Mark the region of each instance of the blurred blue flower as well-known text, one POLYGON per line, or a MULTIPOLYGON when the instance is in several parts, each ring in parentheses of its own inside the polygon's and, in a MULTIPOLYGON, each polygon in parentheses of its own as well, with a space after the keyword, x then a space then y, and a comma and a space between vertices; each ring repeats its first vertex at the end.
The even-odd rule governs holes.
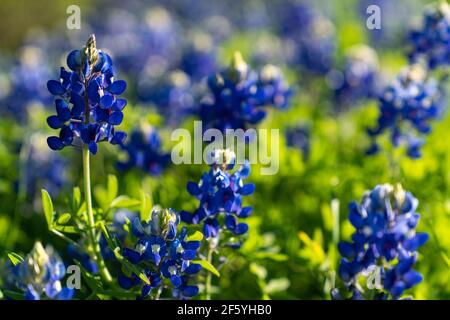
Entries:
POLYGON ((411 47, 409 54, 410 59, 414 62, 424 59, 430 68, 435 68, 441 65, 448 65, 450 62, 450 5, 445 2, 439 2, 439 4, 429 5, 424 13, 423 23, 421 27, 415 30, 412 30, 409 35, 409 43, 411 47))
POLYGON ((275 25, 278 27, 281 37, 291 41, 295 51, 293 59, 290 63, 301 65, 303 69, 315 74, 325 74, 329 71, 333 64, 335 48, 336 49, 335 28, 332 22, 309 5, 305 3, 300 3, 297 1, 289 1, 275 10, 276 16, 275 25))
POLYGON ((170 154, 161 152, 161 141, 157 131, 155 128, 149 125, 142 125, 131 133, 130 138, 127 143, 122 146, 122 149, 127 153, 127 160, 124 162, 119 162, 117 167, 121 170, 129 170, 133 168, 138 168, 151 175, 159 175, 170 162, 170 154))
POLYGON ((255 125, 262 121, 266 114, 266 112, 263 107, 272 106, 280 108, 286 108, 288 104, 288 98, 290 95, 290 90, 283 78, 279 69, 273 66, 267 66, 258 74, 252 71, 243 59, 240 53, 236 52, 231 63, 230 67, 208 78, 208 84, 211 94, 203 99, 200 106, 199 115, 203 122, 203 129, 213 128, 218 129, 224 132, 227 129, 245 129, 249 126, 255 125))
POLYGON ((168 279, 173 289, 172 293, 177 295, 178 298, 192 297, 198 293, 198 287, 194 285, 188 285, 189 277, 199 272, 202 266, 192 262, 197 256, 197 251, 201 245, 200 241, 189 240, 186 227, 182 228, 181 232, 177 234, 177 229, 180 219, 178 213, 170 209, 153 209, 149 222, 142 221, 137 216, 132 222, 131 231, 133 236, 137 239, 131 248, 125 247, 122 248, 122 255, 132 263, 143 268, 144 272, 150 283, 146 284, 139 278, 134 273, 130 275, 121 274, 118 279, 119 285, 125 289, 129 289, 136 286, 141 286, 141 298, 145 298, 154 293, 158 298, 163 289, 162 282, 163 279, 168 279))
POLYGON ((82 144, 87 144, 91 153, 96 154, 98 148, 97 143, 105 140, 113 144, 122 144, 126 137, 126 133, 119 131, 115 131, 115 126, 120 125, 123 119, 122 111, 126 104, 126 100, 116 97, 126 90, 126 82, 122 80, 114 80, 112 65, 112 61, 109 55, 96 48, 95 36, 91 35, 85 47, 80 50, 74 50, 67 56, 67 65, 73 71, 66 71, 62 66, 59 81, 55 80, 48 81, 47 86, 50 93, 58 97, 55 101, 57 115, 50 116, 47 120, 48 125, 54 129, 60 129, 60 136, 50 136, 47 141, 49 146, 52 150, 60 150, 67 146, 82 144))
POLYGON ((41 49, 37 47, 29 45, 21 48, 18 56, 19 58, 9 72, 10 83, 4 87, 10 88, 4 94, 2 102, 7 112, 19 121, 23 121, 28 118, 29 108, 35 105, 45 107, 50 105, 51 99, 46 92, 45 85, 41 85, 43 79, 48 79, 50 76, 50 69, 45 59, 45 52, 41 49))
POLYGON ((412 194, 402 189, 400 185, 394 186, 386 184, 377 186, 372 190, 364 195, 361 204, 354 202, 349 205, 349 220, 356 230, 352 236, 352 242, 340 242, 338 246, 339 251, 343 257, 339 267, 339 275, 346 285, 358 296, 363 294, 355 290, 359 275, 366 275, 376 267, 379 268, 380 281, 384 289, 390 294, 393 299, 399 299, 405 291, 421 281, 423 277, 412 268, 417 260, 417 249, 428 240, 428 234, 415 232, 416 227, 419 221, 420 216, 416 211, 419 202, 412 194))
POLYGON ((365 99, 376 97, 379 93, 379 82, 380 82, 377 53, 369 47, 364 45, 358 45, 350 48, 346 51, 346 59, 344 67, 342 71, 338 70, 331 70, 327 76, 328 83, 333 90, 336 101, 340 109, 354 105, 365 99))
POLYGON ((301 150, 304 161, 309 158, 310 150, 310 129, 306 127, 298 126, 297 127, 286 129, 286 144, 291 147, 301 150))
POLYGON ((65 300, 70 300, 74 293, 73 289, 62 287, 61 280, 65 274, 65 267, 62 261, 56 252, 49 246, 44 248, 40 242, 36 242, 33 249, 25 258, 21 263, 15 266, 14 271, 17 278, 17 286, 21 289, 25 291, 24 295, 26 300, 39 300, 43 298, 65 300))
POLYGON ((203 174, 202 178, 199 183, 191 182, 187 183, 187 189, 190 194, 194 196, 200 201, 199 206, 192 214, 183 210, 180 214, 183 221, 189 224, 203 224, 203 232, 206 238, 216 238, 222 229, 228 230, 232 234, 238 236, 246 233, 248 229, 248 225, 239 221, 239 219, 248 217, 253 209, 250 206, 242 207, 242 196, 251 195, 255 189, 255 184, 244 184, 243 180, 247 178, 250 172, 250 166, 247 162, 233 173, 228 172, 233 168, 235 159, 234 154, 227 150, 215 150, 212 155, 210 171, 203 174))
POLYGON ((420 64, 411 65, 404 69, 392 84, 385 88, 379 99, 380 103, 380 113, 377 127, 369 130, 368 133, 374 140, 372 145, 366 153, 371 154, 378 152, 380 148, 375 140, 376 136, 383 134, 386 130, 391 130, 391 140, 394 147, 398 146, 403 142, 406 144, 408 156, 412 158, 419 158, 421 155, 420 148, 423 143, 422 139, 413 135, 413 128, 420 134, 427 134, 431 131, 430 120, 434 120, 440 116, 444 108, 444 95, 440 86, 434 79, 426 79, 426 72, 420 64))

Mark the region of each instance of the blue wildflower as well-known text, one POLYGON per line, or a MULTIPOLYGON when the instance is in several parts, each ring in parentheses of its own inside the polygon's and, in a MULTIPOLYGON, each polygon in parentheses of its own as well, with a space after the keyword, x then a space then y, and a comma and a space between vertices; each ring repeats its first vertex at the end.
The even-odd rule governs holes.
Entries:
POLYGON ((400 298, 405 291, 421 281, 423 277, 412 268, 417 260, 417 249, 428 240, 428 234, 415 232, 420 216, 416 211, 419 201, 410 193, 403 190, 400 185, 394 186, 386 184, 377 186, 372 190, 364 195, 360 205, 354 202, 349 205, 349 220, 356 230, 352 236, 352 242, 340 242, 338 246, 339 251, 343 257, 339 267, 339 275, 346 285, 354 294, 353 298, 362 297, 362 292, 358 288, 358 276, 367 275, 378 267, 379 280, 382 285, 382 289, 394 299, 400 298))
POLYGON ((295 51, 292 63, 296 63, 306 70, 316 74, 325 74, 329 71, 333 64, 333 57, 335 50, 335 28, 333 23, 313 8, 306 4, 290 1, 282 6, 278 15, 277 26, 281 26, 281 36, 286 39, 290 40, 295 51))
POLYGON ((333 90, 336 101, 341 108, 351 106, 359 102, 364 99, 372 98, 377 96, 379 79, 378 71, 378 60, 376 52, 368 46, 362 45, 358 45, 347 50, 346 55, 346 61, 342 71, 336 70, 331 71, 327 76, 328 83, 333 90))
POLYGON ((224 229, 229 231, 233 235, 237 236, 245 234, 248 229, 248 224, 239 221, 239 219, 248 217, 253 209, 249 206, 245 207, 242 206, 242 196, 251 195, 255 189, 255 184, 244 184, 243 180, 247 178, 250 172, 250 167, 247 162, 233 173, 228 172, 233 168, 235 159, 233 153, 227 150, 217 150, 213 152, 210 172, 204 173, 199 183, 191 182, 187 183, 187 189, 190 194, 194 196, 200 201, 199 206, 192 214, 183 210, 180 214, 183 221, 189 224, 203 224, 203 232, 206 238, 217 238, 220 231, 224 229), (218 220, 223 218, 223 223, 218 220))
POLYGON ((126 151, 127 155, 127 159, 126 162, 119 162, 117 167, 121 170, 128 170, 134 168, 138 168, 151 175, 157 175, 161 173, 165 167, 169 166, 170 160, 170 154, 161 152, 161 143, 159 135, 155 128, 149 125, 142 125, 131 133, 128 143, 122 146, 122 149, 126 151))
MULTIPOLYGON (((444 95, 438 83, 433 79, 426 79, 426 72, 419 64, 409 66, 402 71, 395 81, 384 90, 379 99, 380 103, 380 114, 378 120, 378 127, 368 130, 368 134, 374 138, 388 130, 391 131, 391 140, 394 147, 399 146, 402 142, 406 144, 408 157, 416 158, 421 157, 420 148, 423 143, 421 138, 416 136, 411 132, 413 128, 420 134, 428 134, 431 130, 430 121, 439 117, 443 110, 444 95), (411 127, 407 133, 405 126, 411 127)), ((367 153, 372 154, 378 152, 379 147, 375 140, 367 153)))
POLYGON ((60 135, 49 137, 47 141, 50 148, 54 150, 60 150, 67 146, 82 144, 87 144, 91 153, 96 154, 99 142, 107 141, 113 144, 122 144, 126 137, 126 133, 119 131, 115 131, 115 126, 121 124, 123 117, 122 111, 126 104, 126 100, 116 97, 126 90, 126 82, 122 80, 114 80, 112 65, 112 61, 109 55, 97 49, 94 35, 91 35, 84 49, 72 51, 67 58, 67 65, 73 71, 67 71, 62 66, 60 74, 60 80, 50 80, 47 84, 50 93, 58 97, 55 101, 57 115, 50 116, 47 120, 48 125, 54 129, 60 129, 60 135))
POLYGON ((291 94, 286 84, 282 79, 278 69, 271 66, 261 71, 259 75, 251 70, 244 60, 239 52, 236 52, 233 59, 230 67, 208 78, 208 85, 211 92, 211 96, 205 97, 202 102, 200 108, 199 113, 204 125, 204 129, 215 128, 224 131, 227 129, 245 129, 249 126, 255 125, 262 121, 266 114, 264 107, 272 105, 276 107, 283 108, 287 107, 287 97, 291 94))
POLYGON ((67 300, 71 299, 74 293, 73 289, 62 287, 61 280, 65 274, 65 267, 62 261, 56 252, 49 246, 44 248, 40 242, 36 242, 34 248, 25 258, 21 263, 16 266, 14 270, 17 280, 17 286, 21 289, 25 291, 24 295, 26 300, 39 300, 44 297, 51 299, 67 300))
POLYGON ((448 3, 444 2, 440 2, 439 5, 432 5, 428 6, 424 14, 423 23, 421 27, 416 30, 412 30, 409 35, 409 41, 411 48, 409 54, 411 61, 416 62, 421 59, 425 59, 429 67, 433 69, 441 65, 448 65, 450 62, 450 7, 448 3))
POLYGON ((181 298, 195 296, 198 292, 198 287, 194 285, 189 285, 189 278, 200 271, 201 265, 192 262, 197 256, 197 251, 201 245, 200 241, 192 241, 188 239, 186 227, 183 227, 180 233, 177 233, 177 228, 180 221, 179 215, 171 209, 154 209, 148 222, 142 221, 137 217, 132 221, 131 230, 133 236, 137 239, 131 248, 125 247, 122 248, 122 255, 132 263, 143 268, 145 274, 150 283, 145 283, 138 277, 134 273, 130 275, 121 274, 118 279, 119 283, 123 288, 128 289, 138 286, 141 288, 141 298, 145 298, 154 293, 157 297, 163 289, 163 283, 169 281, 176 295, 181 298))
POLYGON ((297 127, 286 129, 286 144, 291 147, 301 150, 304 161, 308 159, 310 152, 310 129, 306 127, 297 126, 297 127))

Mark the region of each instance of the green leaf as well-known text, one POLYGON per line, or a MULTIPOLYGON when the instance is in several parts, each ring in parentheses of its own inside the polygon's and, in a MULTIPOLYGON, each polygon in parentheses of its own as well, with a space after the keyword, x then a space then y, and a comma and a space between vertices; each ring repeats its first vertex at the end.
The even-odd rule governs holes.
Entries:
POLYGON ((53 218, 54 210, 52 201, 50 196, 48 192, 44 189, 41 190, 42 195, 42 199, 43 207, 44 212, 48 227, 51 229, 53 224, 53 218))
POLYGON ((71 214, 69 213, 63 213, 62 215, 58 217, 56 221, 59 225, 63 225, 67 224, 70 220, 71 218, 71 214))
POLYGON ((150 220, 151 216, 151 211, 153 206, 151 196, 143 191, 141 193, 141 205, 140 214, 141 220, 147 222, 150 220))
POLYGON ((150 282, 146 275, 136 266, 134 265, 125 258, 120 254, 120 248, 118 247, 113 250, 115 256, 120 263, 126 268, 137 275, 142 280, 147 284, 150 284, 150 282))
POLYGON ((63 233, 75 234, 78 233, 79 229, 74 226, 55 225, 54 225, 52 229, 59 231, 63 233))
POLYGON ((118 181, 115 175, 108 175, 108 180, 107 184, 108 194, 109 200, 111 201, 117 197, 118 191, 118 181))
POLYGON ((7 255, 12 264, 15 266, 23 261, 23 259, 19 254, 12 252, 7 252, 7 255))
POLYGON ((268 282, 264 290, 265 294, 271 294, 284 291, 288 289, 290 285, 290 282, 288 278, 276 278, 278 279, 273 279, 268 282))
POLYGON ((129 197, 127 196, 122 195, 114 199, 111 203, 111 208, 126 208, 135 207, 140 205, 140 201, 129 197))
POLYGON ((192 263, 196 264, 200 264, 203 268, 207 270, 213 274, 218 277, 220 277, 220 274, 216 268, 209 262, 205 260, 192 260, 192 263))
POLYGON ((83 278, 90 289, 95 293, 100 290, 103 290, 102 282, 100 281, 98 277, 96 277, 91 274, 83 267, 79 261, 75 260, 74 259, 75 262, 78 266, 79 267, 82 274, 83 278))
POLYGON ((251 262, 249 268, 250 272, 257 276, 257 278, 262 280, 266 278, 267 276, 267 269, 264 267, 258 264, 251 262))
POLYGON ((186 242, 193 241, 202 241, 203 239, 203 233, 198 231, 195 231, 194 233, 190 235, 186 238, 186 242))

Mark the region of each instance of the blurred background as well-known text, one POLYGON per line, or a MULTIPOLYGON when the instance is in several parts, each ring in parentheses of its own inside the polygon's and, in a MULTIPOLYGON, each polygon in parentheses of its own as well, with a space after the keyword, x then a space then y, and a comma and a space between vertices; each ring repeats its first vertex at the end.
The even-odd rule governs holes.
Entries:
MULTIPOLYGON (((256 183, 256 193, 244 201, 254 207, 248 238, 240 251, 232 251, 216 285, 218 298, 328 299, 335 282, 338 260, 337 241, 350 238, 353 229, 347 219, 349 201, 361 199, 363 193, 378 184, 399 182, 419 200, 419 211, 422 216, 418 229, 430 233, 430 241, 421 249, 417 268, 424 276, 424 281, 414 289, 415 297, 421 299, 450 299, 450 193, 450 120, 447 114, 433 124, 433 130, 426 138, 422 158, 414 160, 406 157, 401 149, 394 149, 383 139, 384 151, 370 157, 365 154, 370 145, 366 130, 376 125, 379 112, 377 94, 407 63, 407 31, 420 23, 424 7, 430 0, 382 0, 302 1, 286 0, 204 1, 182 0, 150 1, 65 1, 47 1, 3 0, 0 7, 0 242, 0 249, 28 252, 36 239, 52 244, 64 256, 65 244, 47 231, 40 203, 40 188, 48 189, 57 208, 64 208, 72 188, 81 183, 81 154, 70 148, 55 153, 47 147, 46 139, 52 132, 45 119, 54 112, 52 98, 45 87, 48 79, 57 79, 67 53, 83 46, 90 33, 96 33, 97 46, 110 54, 114 62, 116 78, 127 80, 125 119, 120 129, 129 132, 157 130, 162 144, 154 146, 154 152, 167 153, 171 150, 170 134, 174 128, 192 129, 199 101, 206 93, 205 78, 228 65, 234 52, 239 51, 254 70, 271 63, 281 69, 293 92, 288 108, 271 110, 258 127, 280 129, 280 169, 278 175, 262 176, 256 164, 248 181, 256 183), (381 9, 381 30, 370 30, 366 27, 367 7, 376 3, 381 9), (81 10, 81 30, 67 30, 68 5, 78 5, 81 10), (364 61, 364 66, 348 72, 350 59, 364 61)), ((122 170, 120 164, 127 161, 128 152, 103 143, 93 161, 94 200, 100 206, 108 173, 118 175, 120 192, 139 198, 140 188, 151 190, 155 203, 178 210, 192 210, 197 203, 185 190, 187 181, 197 181, 207 169, 204 165, 180 165, 162 164, 154 170, 137 166, 122 170)))

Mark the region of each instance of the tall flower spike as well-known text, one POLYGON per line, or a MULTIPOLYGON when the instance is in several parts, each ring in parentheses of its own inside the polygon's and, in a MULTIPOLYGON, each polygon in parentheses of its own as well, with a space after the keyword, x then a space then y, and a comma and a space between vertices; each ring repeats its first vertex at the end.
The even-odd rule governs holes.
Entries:
POLYGON ((399 146, 402 142, 406 144, 408 157, 417 158, 421 156, 420 149, 423 143, 422 139, 413 133, 414 128, 419 135, 428 134, 431 130, 430 121, 439 117, 443 111, 444 95, 440 86, 434 79, 427 79, 426 71, 421 64, 413 64, 404 69, 392 84, 385 88, 379 99, 380 103, 380 113, 377 127, 369 130, 368 133, 374 140, 373 144, 367 152, 369 154, 373 154, 379 151, 379 147, 375 140, 377 136, 382 134, 389 129, 393 147, 399 146))
POLYGON ((74 50, 67 56, 67 65, 72 71, 68 71, 62 66, 60 73, 60 80, 50 80, 47 84, 49 92, 55 96, 56 115, 50 116, 47 120, 48 125, 54 129, 60 129, 59 136, 52 136, 47 139, 49 147, 54 150, 60 150, 67 146, 87 144, 91 153, 96 155, 98 142, 107 141, 113 144, 123 144, 126 137, 125 132, 115 130, 115 125, 120 125, 123 119, 122 111, 127 104, 126 100, 117 97, 126 90, 126 82, 122 80, 114 80, 112 61, 109 55, 97 49, 95 36, 91 35, 86 44, 81 50, 74 50))
POLYGON ((170 209, 158 210, 152 210, 150 222, 141 221, 139 217, 134 218, 131 229, 132 235, 137 239, 130 248, 125 246, 122 249, 122 253, 130 262, 143 269, 149 283, 144 283, 134 272, 130 275, 121 274, 118 279, 119 285, 125 289, 130 289, 138 286, 141 290, 141 298, 145 298, 153 294, 157 298, 163 289, 162 283, 164 279, 168 279, 173 287, 172 294, 177 298, 188 298, 196 295, 199 290, 197 286, 189 284, 190 277, 201 270, 201 265, 191 262, 197 257, 197 251, 201 245, 200 241, 192 241, 188 239, 186 227, 182 228, 181 232, 177 234, 177 227, 180 221, 178 213, 170 209))
POLYGON ((199 111, 199 115, 204 124, 204 129, 215 128, 224 131, 227 129, 246 129, 259 123, 263 120, 266 114, 265 107, 273 106, 280 108, 285 108, 288 104, 288 98, 290 95, 290 89, 282 76, 281 71, 277 68, 273 66, 268 66, 264 68, 258 73, 250 69, 240 53, 236 52, 233 57, 229 67, 213 75, 208 78, 208 85, 210 90, 210 94, 202 99, 199 111))
MULTIPOLYGON (((339 267, 339 275, 347 287, 353 294, 353 299, 359 299, 364 298, 363 291, 359 288, 358 280, 360 276, 367 276, 372 272, 376 271, 382 288, 378 288, 376 297, 385 299, 390 296, 394 299, 400 298, 406 290, 422 281, 422 275, 413 269, 418 256, 417 249, 428 240, 428 234, 415 232, 420 216, 416 211, 419 202, 411 193, 406 191, 399 185, 394 186, 386 184, 377 186, 372 190, 364 195, 360 204, 352 202, 349 207, 349 220, 356 230, 353 234, 351 242, 340 242, 338 246, 339 251, 343 257, 339 267)), ((334 298, 340 298, 339 292, 334 289, 333 294, 334 298)))
MULTIPOLYGON (((233 153, 227 150, 215 150, 211 156, 211 167, 209 173, 204 173, 202 178, 199 183, 191 182, 187 183, 187 189, 190 194, 194 196, 200 201, 199 206, 192 214, 183 210, 180 214, 183 221, 189 224, 203 224, 203 232, 206 238, 218 238, 220 230, 228 230, 232 235, 237 236, 245 234, 248 229, 248 225, 239 221, 239 219, 248 217, 252 211, 252 207, 242 207, 242 197, 250 195, 254 192, 255 188, 254 184, 244 184, 243 180, 247 178, 250 172, 250 167, 247 162, 233 173, 228 172, 234 167, 235 157, 233 153), (219 222, 223 220, 223 225, 219 222)), ((237 247, 240 243, 231 243, 229 244, 237 247)))

